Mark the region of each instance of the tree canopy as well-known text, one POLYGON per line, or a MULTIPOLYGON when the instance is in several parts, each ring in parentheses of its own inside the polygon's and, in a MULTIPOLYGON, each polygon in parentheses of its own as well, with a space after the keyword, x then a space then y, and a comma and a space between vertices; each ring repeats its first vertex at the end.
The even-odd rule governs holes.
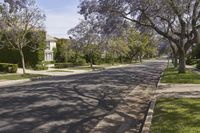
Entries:
POLYGON ((84 15, 86 19, 89 15, 95 15, 98 19, 105 23, 101 23, 103 27, 109 28, 111 31, 115 32, 116 28, 114 27, 120 27, 124 26, 128 21, 133 22, 140 27, 144 27, 152 29, 160 35, 168 39, 174 43, 178 49, 179 55, 179 61, 180 63, 179 68, 179 72, 185 72, 185 54, 188 49, 195 43, 199 43, 199 39, 198 30, 200 27, 200 11, 199 0, 83 0, 80 5, 80 13, 84 15))
POLYGON ((5 1, 2 5, 2 12, 0 18, 0 28, 8 43, 4 43, 5 45, 9 45, 13 49, 18 50, 21 56, 23 71, 25 74, 25 66, 23 48, 28 46, 32 48, 36 49, 37 45, 32 45, 30 42, 34 40, 35 42, 39 41, 40 37, 41 37, 39 33, 43 30, 45 16, 41 11, 36 5, 34 0, 28 0, 30 1, 22 0, 23 1, 15 0, 5 0, 5 1), (31 34, 31 37, 27 37, 30 36, 31 34))

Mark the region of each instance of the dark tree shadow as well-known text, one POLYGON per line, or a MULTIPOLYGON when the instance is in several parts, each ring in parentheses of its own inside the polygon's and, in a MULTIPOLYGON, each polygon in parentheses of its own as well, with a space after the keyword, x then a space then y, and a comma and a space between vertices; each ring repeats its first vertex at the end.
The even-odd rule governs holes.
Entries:
POLYGON ((83 133, 88 132, 104 117, 112 110, 113 110, 124 97, 131 92, 134 87, 140 84, 155 85, 158 81, 164 66, 164 62, 157 63, 148 63, 141 66, 131 66, 122 68, 118 68, 97 72, 69 76, 55 77, 50 77, 43 79, 37 80, 17 86, 0 88, 0 132, 5 133, 27 133, 32 132, 36 133, 40 132, 57 133, 83 133))

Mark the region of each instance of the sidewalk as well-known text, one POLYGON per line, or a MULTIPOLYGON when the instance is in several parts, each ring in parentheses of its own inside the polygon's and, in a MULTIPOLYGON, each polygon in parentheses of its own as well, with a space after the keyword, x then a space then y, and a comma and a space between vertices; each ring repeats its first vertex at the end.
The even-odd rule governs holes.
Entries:
POLYGON ((190 65, 186 65, 186 69, 187 68, 198 74, 200 74, 200 70, 196 68, 195 67, 190 65))
POLYGON ((20 80, 0 80, 0 87, 12 86, 13 85, 20 84, 31 81, 31 79, 24 79, 20 80))
MULTIPOLYGON (((38 74, 42 75, 55 76, 63 76, 68 75, 77 74, 89 72, 91 71, 87 70, 77 70, 63 69, 57 69, 49 68, 51 69, 39 71, 26 69, 26 73, 29 74, 38 74), (56 70, 60 71, 64 71, 63 72, 50 72, 55 70, 56 71, 56 70), (65 71, 67 72, 64 72, 65 71)), ((23 74, 23 70, 20 68, 19 68, 17 73, 19 74, 23 74)))
POLYGON ((114 110, 100 121, 94 128, 90 133, 133 133, 137 133, 141 131, 142 124, 145 118, 145 113, 143 113, 147 111, 149 101, 152 97, 152 91, 154 87, 148 86, 137 86, 137 87, 132 89, 134 90, 124 99, 119 104, 114 110))
MULTIPOLYGON (((92 70, 81 70, 69 69, 65 68, 67 69, 61 69, 49 68, 51 69, 40 71, 38 71, 26 69, 26 73, 29 74, 37 74, 41 75, 54 76, 63 76, 72 75, 86 73, 91 72, 95 72, 92 70), (53 71, 57 71, 55 70, 64 71, 62 72, 50 72, 53 71), (65 71, 67 72, 64 72, 65 71)), ((26 78, 28 79, 14 80, 0 80, 0 87, 4 87, 9 86, 20 84, 31 81, 31 79, 30 79, 26 78)), ((110 66, 106 67, 106 69, 118 68, 122 67, 126 67, 132 64, 128 64, 122 65, 124 64, 120 65, 110 66)), ((17 72, 17 74, 23 74, 23 71, 20 67, 17 72)), ((11 74, 5 74, 8 75, 13 75, 11 74)))
POLYGON ((158 87, 155 92, 156 97, 173 97, 180 98, 178 97, 193 98, 200 98, 200 84, 168 84, 160 83, 158 87))
MULTIPOLYGON (((78 74, 90 72, 92 72, 96 70, 84 69, 80 70, 75 68, 74 69, 72 68, 68 68, 58 69, 54 68, 50 68, 47 70, 38 71, 34 70, 26 69, 26 73, 31 74, 39 74, 43 75, 56 76, 65 76, 69 75, 78 74), (59 71, 63 71, 64 72, 59 72, 59 71), (56 72, 51 72, 54 71, 56 72)), ((121 65, 105 66, 105 69, 97 70, 99 71, 107 69, 118 68, 122 67, 126 67, 132 64, 119 64, 121 65)), ((19 68, 17 72, 18 74, 22 74, 23 72, 22 68, 19 68)))

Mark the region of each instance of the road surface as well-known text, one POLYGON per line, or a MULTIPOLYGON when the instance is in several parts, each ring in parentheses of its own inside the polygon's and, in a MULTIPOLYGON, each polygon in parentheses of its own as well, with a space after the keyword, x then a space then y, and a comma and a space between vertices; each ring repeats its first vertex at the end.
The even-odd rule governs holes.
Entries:
POLYGON ((152 62, 147 62, 141 65, 132 65, 121 68, 116 68, 98 72, 58 77, 51 77, 44 79, 30 82, 16 86, 0 88, 0 133, 27 133, 31 132, 36 133, 40 132, 57 133, 87 133, 104 117, 112 110, 115 108, 120 101, 122 99, 131 92, 133 88, 140 84, 156 85, 165 63, 161 61, 154 61, 152 62))

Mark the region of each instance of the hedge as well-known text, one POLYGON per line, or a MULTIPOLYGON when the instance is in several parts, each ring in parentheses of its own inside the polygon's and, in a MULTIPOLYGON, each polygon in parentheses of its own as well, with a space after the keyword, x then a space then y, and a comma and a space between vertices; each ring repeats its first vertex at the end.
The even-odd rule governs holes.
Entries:
POLYGON ((55 68, 67 68, 72 67, 81 66, 88 65, 85 61, 84 59, 79 59, 81 60, 77 60, 77 62, 73 63, 70 62, 66 63, 56 63, 54 64, 55 68))
POLYGON ((56 63, 54 64, 55 68, 66 68, 72 67, 76 66, 72 63, 56 63))
POLYGON ((200 69, 200 61, 198 61, 196 67, 198 69, 200 69))
POLYGON ((197 64, 198 60, 199 59, 193 59, 189 57, 186 59, 186 64, 188 65, 192 65, 197 64))
POLYGON ((18 65, 16 64, 2 63, 0 63, 0 72, 12 73, 16 73, 18 68, 18 65))
POLYGON ((43 70, 48 70, 48 67, 46 65, 42 64, 37 64, 34 69, 35 70, 40 70, 38 71, 43 70))
MULTIPOLYGON (((46 33, 43 31, 38 31, 38 33, 41 39, 39 42, 33 40, 32 37, 32 33, 30 33, 25 37, 29 40, 31 40, 30 44, 28 44, 30 47, 24 47, 23 50, 25 58, 26 67, 29 68, 34 68, 36 64, 38 64, 44 60, 44 52, 46 44, 45 39, 46 41, 46 33), (31 47, 35 47, 36 45, 37 49, 35 49, 31 48, 31 47)), ((5 36, 0 33, 0 41, 6 43, 3 45, 5 46, 0 49, 0 62, 5 62, 15 64, 19 64, 17 65, 22 66, 21 61, 21 57, 19 51, 16 50, 11 47, 7 44, 6 44, 7 42, 5 38, 5 36)))

